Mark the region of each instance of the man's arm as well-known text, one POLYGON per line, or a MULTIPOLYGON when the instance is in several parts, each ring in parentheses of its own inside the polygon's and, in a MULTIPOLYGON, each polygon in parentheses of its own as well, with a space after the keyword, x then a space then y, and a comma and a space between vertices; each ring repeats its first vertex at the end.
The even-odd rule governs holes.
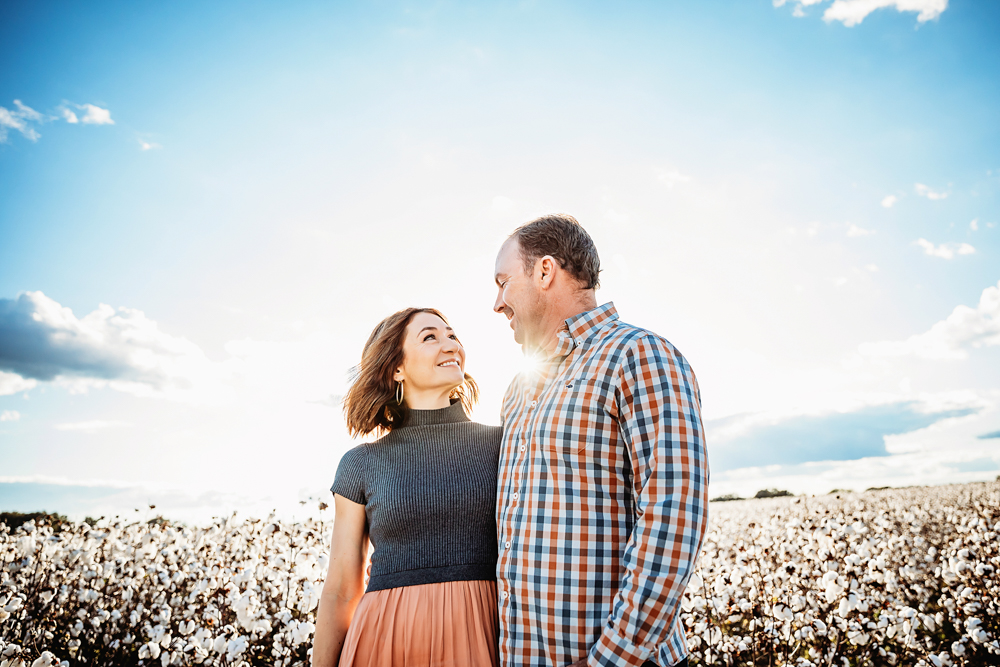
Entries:
POLYGON ((680 609, 681 598, 694 567, 707 526, 708 498, 708 464, 700 411, 700 398, 697 382, 685 359, 668 344, 651 334, 635 341, 624 356, 618 379, 617 399, 620 431, 632 463, 636 521, 622 559, 625 573, 610 616, 596 644, 591 649, 586 662, 592 666, 638 666, 648 659, 656 661, 655 647, 666 639, 680 609))

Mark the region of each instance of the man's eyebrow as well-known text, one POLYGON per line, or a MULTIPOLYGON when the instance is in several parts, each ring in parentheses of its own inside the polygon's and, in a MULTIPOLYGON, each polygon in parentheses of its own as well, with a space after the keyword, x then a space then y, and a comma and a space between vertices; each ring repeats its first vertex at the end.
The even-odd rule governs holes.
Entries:
POLYGON ((505 277, 505 274, 499 272, 495 274, 495 282, 498 286, 501 284, 500 279, 501 277, 505 277))

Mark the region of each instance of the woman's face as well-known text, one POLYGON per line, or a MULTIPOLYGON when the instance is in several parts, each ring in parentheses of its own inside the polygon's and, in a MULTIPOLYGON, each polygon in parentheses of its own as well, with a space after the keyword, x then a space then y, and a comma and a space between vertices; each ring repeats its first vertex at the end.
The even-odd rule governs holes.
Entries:
POLYGON ((403 361, 394 375, 394 380, 404 382, 404 395, 408 398, 419 392, 448 392, 464 383, 465 351, 454 332, 440 317, 431 313, 423 312, 414 315, 407 327, 403 343, 403 361))

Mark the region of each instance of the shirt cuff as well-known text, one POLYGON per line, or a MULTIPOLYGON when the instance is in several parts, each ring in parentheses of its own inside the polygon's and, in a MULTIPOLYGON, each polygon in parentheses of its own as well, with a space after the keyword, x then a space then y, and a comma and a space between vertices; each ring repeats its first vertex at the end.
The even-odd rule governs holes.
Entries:
POLYGON ((588 667, 640 667, 645 661, 653 658, 655 654, 654 650, 638 646, 621 637, 611 627, 605 627, 604 631, 589 653, 587 661, 588 667))

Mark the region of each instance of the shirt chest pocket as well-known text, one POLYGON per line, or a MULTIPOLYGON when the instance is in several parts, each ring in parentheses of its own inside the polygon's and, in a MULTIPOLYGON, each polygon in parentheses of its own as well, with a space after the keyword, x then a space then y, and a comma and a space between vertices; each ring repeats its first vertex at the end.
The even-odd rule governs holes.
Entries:
POLYGON ((603 441, 602 432, 605 424, 610 417, 606 405, 606 398, 595 378, 587 375, 564 379, 554 389, 552 398, 544 412, 538 415, 539 422, 535 426, 535 434, 544 450, 564 456, 589 456, 603 441))

